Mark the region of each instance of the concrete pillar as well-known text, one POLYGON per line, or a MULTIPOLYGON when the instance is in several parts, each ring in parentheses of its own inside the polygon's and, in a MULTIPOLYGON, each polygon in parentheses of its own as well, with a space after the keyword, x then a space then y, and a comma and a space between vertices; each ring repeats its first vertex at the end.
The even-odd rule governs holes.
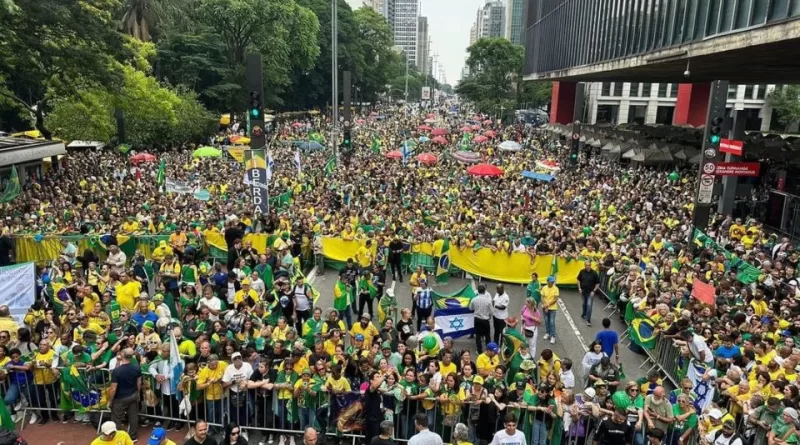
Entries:
POLYGON ((576 90, 577 82, 568 82, 558 81, 553 83, 552 90, 550 114, 550 122, 553 124, 567 124, 573 122, 573 117, 575 109, 576 90))
POLYGON ((705 125, 707 117, 708 107, 710 92, 710 84, 702 83, 704 84, 679 84, 673 120, 673 125, 684 125, 688 124, 696 127, 705 125))
MULTIPOLYGON (((736 191, 738 183, 738 177, 732 176, 726 176, 722 178, 723 189, 718 204, 717 211, 722 214, 728 215, 732 214, 735 205, 736 191)), ((743 111, 733 110, 732 123, 728 134, 728 138, 734 140, 743 140, 745 136, 745 116, 743 111)), ((742 157, 729 154, 725 154, 725 162, 738 162, 742 157)))

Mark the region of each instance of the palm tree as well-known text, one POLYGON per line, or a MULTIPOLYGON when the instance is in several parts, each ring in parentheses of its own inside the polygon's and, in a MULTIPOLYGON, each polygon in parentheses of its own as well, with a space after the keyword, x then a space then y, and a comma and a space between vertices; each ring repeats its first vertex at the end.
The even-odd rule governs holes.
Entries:
POLYGON ((152 31, 155 27, 160 15, 158 2, 153 0, 127 0, 124 8, 125 12, 122 18, 122 27, 124 32, 139 40, 147 42, 152 39, 152 31))

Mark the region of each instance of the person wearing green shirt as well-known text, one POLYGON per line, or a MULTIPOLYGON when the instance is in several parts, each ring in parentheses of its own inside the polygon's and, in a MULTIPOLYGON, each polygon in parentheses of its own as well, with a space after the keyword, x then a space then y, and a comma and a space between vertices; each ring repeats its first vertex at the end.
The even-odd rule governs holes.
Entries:
POLYGON ((313 308, 312 317, 305 321, 302 328, 302 336, 306 344, 307 348, 312 349, 315 343, 318 335, 321 337, 322 322, 321 317, 321 308, 313 308))
POLYGON ((541 285, 538 275, 535 271, 531 276, 531 282, 527 285, 526 290, 526 298, 533 298, 537 305, 537 306, 541 304, 541 295, 540 291, 541 289, 541 285))
POLYGON ((674 425, 674 431, 673 435, 678 435, 681 444, 688 443, 689 438, 697 428, 698 424, 698 420, 696 411, 689 396, 685 394, 680 394, 677 398, 677 403, 673 405, 674 425))
POLYGON ((536 393, 526 392, 523 399, 526 405, 528 413, 527 417, 532 419, 532 444, 537 445, 551 444, 552 445, 559 445, 561 440, 561 434, 557 437, 553 436, 548 442, 548 437, 556 419, 562 416, 560 407, 556 399, 552 394, 553 389, 549 384, 542 382, 537 388, 536 393))
POLYGON ((798 441, 795 426, 799 416, 797 410, 791 407, 783 408, 782 414, 776 418, 775 422, 772 424, 770 432, 767 435, 767 443, 796 444, 798 441))

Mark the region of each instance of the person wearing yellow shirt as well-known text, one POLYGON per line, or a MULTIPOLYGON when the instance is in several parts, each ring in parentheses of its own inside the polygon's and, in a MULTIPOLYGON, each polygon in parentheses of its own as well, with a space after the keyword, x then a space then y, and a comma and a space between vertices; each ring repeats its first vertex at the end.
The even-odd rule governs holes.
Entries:
POLYGON ((740 240, 746 234, 746 229, 742 222, 741 218, 736 218, 735 223, 730 226, 729 231, 729 237, 733 240, 740 240))
POLYGON ((100 436, 93 440, 90 445, 133 445, 134 443, 126 431, 118 431, 114 421, 105 421, 100 428, 100 436))
POLYGON ((456 365, 452 361, 452 352, 444 352, 442 359, 439 363, 439 372, 442 376, 446 376, 452 373, 457 373, 457 369, 456 365))
POLYGON ((174 254, 173 249, 168 245, 166 240, 160 240, 158 246, 152 250, 151 259, 155 264, 153 264, 153 267, 156 271, 164 261, 167 256, 174 254))
POLYGON ((97 294, 93 292, 91 286, 87 285, 83 286, 78 286, 76 294, 77 298, 81 305, 81 309, 84 314, 88 315, 92 313, 94 309, 94 305, 100 302, 100 298, 97 294))
MULTIPOLYGON (((51 348, 51 344, 49 340, 45 339, 40 342, 38 351, 34 356, 32 362, 34 384, 39 398, 44 408, 57 408, 57 406, 58 376, 53 369, 55 356, 55 351, 51 348)), ((51 417, 48 410, 41 410, 41 423, 47 423, 51 417)))
POLYGON ((351 241, 355 239, 355 233, 349 225, 346 225, 342 231, 341 234, 342 239, 346 241, 351 241))
POLYGON ((174 252, 178 257, 179 261, 182 261, 185 248, 188 241, 186 234, 179 226, 175 231, 175 232, 170 235, 169 239, 169 243, 172 248, 174 252))
POLYGON ((490 376, 498 366, 500 361, 498 356, 499 348, 497 344, 491 341, 487 346, 487 350, 479 355, 476 360, 476 366, 478 374, 485 378, 490 376))
POLYGON ((116 286, 116 300, 119 305, 121 310, 132 312, 135 310, 136 302, 141 292, 141 283, 135 280, 131 280, 127 272, 123 272, 119 274, 119 282, 116 286))
POLYGON ((213 354, 209 356, 206 368, 202 368, 198 373, 197 380, 197 390, 204 392, 206 403, 206 420, 211 423, 222 423, 222 400, 224 392, 222 381, 225 369, 227 365, 224 361, 220 361, 217 355, 213 354))
POLYGON ((756 316, 763 317, 767 312, 768 306, 764 299, 763 290, 757 289, 753 300, 750 302, 750 306, 753 307, 756 316))
POLYGON ((379 333, 375 326, 371 322, 371 317, 369 313, 365 313, 361 315, 359 323, 355 323, 351 328, 350 333, 351 338, 355 338, 359 334, 363 335, 364 339, 364 349, 369 350, 371 346, 373 338, 378 337, 379 333))
POLYGON ((133 234, 139 231, 140 227, 139 223, 135 219, 133 216, 129 216, 126 221, 126 222, 122 224, 121 229, 121 233, 127 235, 133 234))
POLYGON ((369 270, 374 260, 374 255, 372 247, 372 240, 367 240, 365 246, 361 246, 356 253, 355 258, 359 265, 362 270, 369 270))
POLYGON ((241 302, 247 302, 248 299, 252 301, 252 305, 259 301, 259 296, 254 290, 250 288, 250 279, 246 278, 241 281, 241 289, 235 293, 234 298, 234 304, 238 306, 241 302))
POLYGON ((327 379, 325 383, 325 387, 330 394, 341 394, 351 392, 351 387, 349 381, 342 376, 342 368, 341 364, 336 364, 331 369, 331 375, 327 379))
POLYGON ((554 344, 556 340, 556 326, 555 328, 556 311, 558 307, 558 301, 560 297, 559 289, 555 284, 555 277, 550 275, 547 279, 547 284, 540 289, 541 298, 545 324, 546 332, 543 338, 545 341, 549 339, 551 344, 554 344))
POLYGON ((654 238, 650 243, 649 248, 655 251, 655 252, 659 252, 663 249, 664 245, 664 242, 661 234, 656 234, 654 238))
POLYGON ((286 341, 286 336, 290 328, 288 323, 286 317, 281 316, 278 321, 277 325, 274 329, 271 337, 273 341, 286 341))

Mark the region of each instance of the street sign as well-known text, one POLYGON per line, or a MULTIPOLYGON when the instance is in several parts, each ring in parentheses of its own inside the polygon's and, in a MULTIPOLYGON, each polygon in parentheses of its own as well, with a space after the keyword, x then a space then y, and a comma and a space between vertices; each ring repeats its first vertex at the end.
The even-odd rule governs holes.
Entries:
POLYGON ((714 148, 709 148, 704 151, 704 154, 706 158, 711 159, 715 158, 717 154, 716 150, 712 149, 714 148))
POLYGON ((580 134, 578 133, 573 133, 572 135, 572 139, 575 140, 579 140, 580 138, 580 134))
POLYGON ((756 162, 721 162, 716 165, 716 175, 719 176, 755 177, 759 175, 760 169, 760 163, 756 162))
POLYGON ((725 139, 723 138, 720 142, 720 152, 726 153, 738 156, 742 156, 743 152, 743 141, 725 139))
POLYGON ((712 201, 713 194, 714 176, 712 175, 702 174, 698 191, 697 200, 697 204, 710 204, 712 201))
POLYGON ((715 171, 716 167, 714 163, 709 162, 703 165, 703 173, 711 175, 713 175, 715 171))

